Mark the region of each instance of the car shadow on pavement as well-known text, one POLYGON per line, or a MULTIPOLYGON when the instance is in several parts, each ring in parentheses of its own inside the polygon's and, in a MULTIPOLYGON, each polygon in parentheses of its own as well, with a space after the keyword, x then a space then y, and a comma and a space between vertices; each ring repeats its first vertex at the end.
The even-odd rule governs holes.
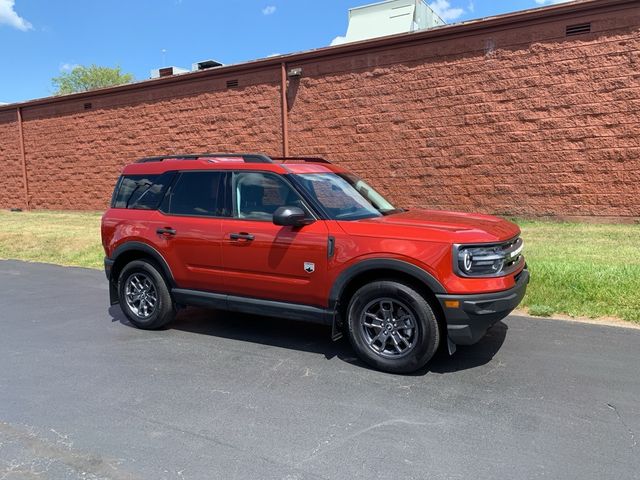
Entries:
MULTIPOLYGON (((189 307, 180 311, 174 321, 167 326, 165 330, 175 330, 211 336, 320 354, 329 359, 336 357, 343 361, 364 368, 373 369, 356 357, 348 341, 344 338, 335 342, 330 339, 330 328, 323 326, 297 321, 189 307)), ((410 375, 421 376, 430 372, 441 374, 466 370, 481 366, 489 362, 499 350, 504 342, 508 328, 503 322, 499 322, 475 345, 458 348, 456 354, 449 356, 445 345, 425 368, 419 370, 410 375)), ((109 312, 113 322, 119 322, 123 325, 134 328, 122 312, 118 305, 110 307, 109 312)))
POLYGON ((423 374, 429 371, 442 374, 455 372, 475 368, 489 363, 502 346, 506 338, 508 326, 501 321, 492 327, 478 343, 470 346, 458 346, 455 354, 450 356, 446 350, 446 346, 440 350, 433 360, 421 371, 416 372, 417 375, 423 374))

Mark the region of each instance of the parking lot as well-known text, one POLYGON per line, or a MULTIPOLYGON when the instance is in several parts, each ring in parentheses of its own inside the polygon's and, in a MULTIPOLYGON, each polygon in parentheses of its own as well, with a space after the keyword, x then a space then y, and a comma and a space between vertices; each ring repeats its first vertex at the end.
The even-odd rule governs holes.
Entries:
POLYGON ((102 271, 5 261, 0 266, 0 479, 27 478, 84 479, 101 478, 262 478, 292 479, 401 478, 429 479, 468 478, 637 479, 640 468, 640 330, 511 316, 496 326, 479 345, 459 349, 454 357, 440 356, 424 371, 412 376, 396 376, 371 370, 356 360, 346 341, 331 342, 327 329, 305 324, 201 310, 185 310, 167 330, 152 332, 133 329, 117 307, 107 308, 107 282, 102 271))

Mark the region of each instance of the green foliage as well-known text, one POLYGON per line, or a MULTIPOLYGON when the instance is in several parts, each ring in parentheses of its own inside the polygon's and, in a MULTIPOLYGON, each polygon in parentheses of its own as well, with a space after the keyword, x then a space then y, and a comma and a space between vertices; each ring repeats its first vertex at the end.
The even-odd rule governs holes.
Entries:
POLYGON ((62 95, 92 90, 112 86, 124 84, 132 82, 134 78, 132 74, 122 72, 120 67, 103 67, 95 65, 89 66, 76 66, 71 71, 62 73, 60 76, 52 78, 52 84, 56 90, 55 95, 62 95))

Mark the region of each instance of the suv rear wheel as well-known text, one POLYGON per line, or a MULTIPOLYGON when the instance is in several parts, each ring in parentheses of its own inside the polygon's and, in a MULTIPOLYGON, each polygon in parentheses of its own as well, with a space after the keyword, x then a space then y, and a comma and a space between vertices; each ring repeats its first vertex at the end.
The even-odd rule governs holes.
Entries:
POLYGON ((129 263, 123 268, 118 280, 119 301, 122 310, 134 326, 143 329, 159 329, 175 318, 175 309, 166 282, 156 266, 149 262, 142 260, 137 260, 129 263))
POLYGON ((350 342, 360 358, 375 368, 394 373, 409 373, 422 367, 432 358, 440 343, 440 335, 438 323, 433 310, 426 299, 410 286, 396 281, 383 280, 367 284, 356 291, 350 301, 347 311, 347 319, 350 342))

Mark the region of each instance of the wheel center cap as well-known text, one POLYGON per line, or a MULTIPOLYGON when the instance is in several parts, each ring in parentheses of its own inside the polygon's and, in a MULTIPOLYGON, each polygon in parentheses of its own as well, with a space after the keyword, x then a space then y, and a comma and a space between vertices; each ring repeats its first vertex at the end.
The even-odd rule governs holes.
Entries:
POLYGON ((387 323, 386 326, 386 330, 389 331, 393 330, 393 324, 389 323, 387 323))

